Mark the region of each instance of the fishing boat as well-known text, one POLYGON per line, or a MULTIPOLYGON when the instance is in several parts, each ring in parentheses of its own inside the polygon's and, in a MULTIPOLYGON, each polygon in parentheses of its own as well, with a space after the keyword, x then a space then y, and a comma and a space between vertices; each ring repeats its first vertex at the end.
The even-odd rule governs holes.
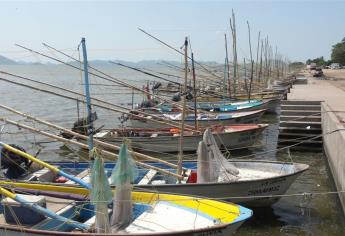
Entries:
POLYGON ((280 98, 269 98, 271 99, 266 99, 262 100, 258 99, 246 100, 239 100, 235 102, 230 103, 225 100, 216 102, 204 102, 199 104, 201 104, 199 108, 203 110, 206 110, 216 112, 229 112, 252 111, 262 109, 266 109, 266 113, 276 113, 277 109, 277 108, 280 104, 280 98))
MULTIPOLYGON (((101 141, 118 145, 122 143, 123 138, 128 138, 131 142, 132 149, 142 152, 149 152, 152 150, 165 153, 170 152, 178 152, 178 146, 180 134, 180 130, 176 128, 119 128, 117 129, 112 129, 108 130, 104 129, 94 135, 95 138, 101 141)), ((220 125, 210 127, 210 128, 214 135, 219 148, 234 149, 246 148, 253 145, 263 131, 269 125, 265 124, 241 124, 237 125, 222 126, 220 125)), ((198 144, 202 139, 202 132, 205 130, 199 128, 199 132, 191 131, 184 131, 184 138, 183 151, 190 152, 196 152, 198 144)))
MULTIPOLYGON (((198 160, 190 161, 185 161, 182 163, 183 175, 183 179, 179 179, 171 175, 166 175, 167 172, 176 173, 176 164, 174 167, 174 162, 145 162, 145 166, 138 167, 138 176, 133 181, 134 187, 143 190, 183 194, 227 200, 236 203, 244 204, 247 206, 267 206, 276 202, 285 193, 296 178, 310 167, 306 164, 287 162, 248 160, 233 160, 229 161, 222 156, 210 131, 204 133, 203 141, 199 143, 198 154, 198 160), (202 181, 206 175, 213 172, 213 178, 206 181, 202 181), (206 160, 199 161, 200 156, 207 156, 206 160), (201 169, 199 168, 206 163, 209 167, 201 169), (206 168, 214 168, 212 171, 206 168)), ((44 168, 39 170, 26 173, 15 180, 30 182, 35 181, 52 183, 55 182, 62 182, 66 185, 73 184, 73 182, 60 178, 58 172, 54 171, 55 169, 44 168)), ((50 162, 54 167, 62 170, 81 179, 86 183, 90 183, 90 164, 87 162, 50 162)), ((117 162, 108 162, 103 165, 109 178, 117 162)))
MULTIPOLYGON (((273 92, 262 92, 252 93, 251 95, 251 99, 264 99, 262 100, 269 99, 280 99, 281 97, 281 95, 279 93, 275 92, 271 91, 273 92)), ((237 99, 248 99, 248 94, 237 94, 233 96, 233 97, 237 99)))
MULTIPOLYGON (((177 179, 163 174, 157 171, 140 168, 138 177, 134 183, 134 188, 150 191, 192 195, 214 199, 221 199, 244 205, 248 207, 260 207, 272 205, 279 200, 281 195, 285 194, 288 189, 298 176, 309 168, 307 164, 272 161, 246 161, 232 160, 228 162, 232 164, 240 171, 238 177, 228 181, 220 180, 216 182, 204 183, 196 183, 197 161, 183 161, 183 168, 187 170, 191 170, 191 174, 182 183, 178 183, 177 179)), ((89 163, 85 162, 49 162, 54 165, 69 173, 74 173, 78 176, 82 176, 86 182, 89 178, 88 173, 89 167, 89 163)), ((44 169, 40 171, 29 175, 20 180, 35 180, 41 182, 56 182, 58 177, 50 171, 44 169)), ((172 168, 163 164, 154 162, 148 162, 148 164, 167 170, 173 171, 172 168)), ((115 165, 115 163, 105 162, 105 168, 109 176, 115 165)), ((172 164, 176 161, 170 161, 172 164)), ((69 182, 66 184, 73 184, 69 182)))
POLYGON ((34 163, 44 168, 81 186, 80 188, 61 186, 54 186, 53 184, 35 185, 31 183, 5 182, 0 183, 0 193, 2 197, 0 204, 0 235, 12 236, 17 235, 31 236, 48 235, 162 235, 231 235, 241 223, 252 215, 252 210, 233 204, 200 198, 169 194, 163 194, 155 192, 133 192, 131 182, 135 177, 135 171, 132 158, 128 154, 128 150, 126 142, 122 144, 118 157, 117 166, 112 170, 111 181, 116 187, 116 191, 112 192, 105 172, 103 158, 99 153, 103 152, 94 147, 93 136, 93 126, 88 74, 88 67, 85 38, 82 38, 80 45, 83 51, 83 58, 86 100, 88 117, 88 146, 91 167, 88 181, 57 168, 28 154, 19 148, 0 142, 2 148, 1 165, 8 169, 4 172, 6 179, 15 175, 23 175, 22 171, 34 163), (89 197, 88 200, 67 195, 72 192, 79 196, 89 197), (29 192, 36 188, 39 192, 35 197, 29 192), (28 192, 22 191, 25 187, 28 192))
MULTIPOLYGON (((185 125, 194 125, 196 119, 199 125, 205 127, 209 126, 222 124, 223 125, 236 124, 240 124, 257 123, 266 110, 262 109, 262 110, 251 111, 245 112, 227 112, 214 114, 198 113, 196 118, 194 114, 188 114, 185 119, 185 125)), ((153 117, 148 115, 136 114, 136 116, 127 116, 131 124, 130 127, 143 128, 151 127, 158 128, 170 126, 159 123, 155 122, 153 117)), ((155 114, 163 120, 179 122, 181 121, 182 113, 171 114, 169 113, 163 113, 159 114, 155 114)))
POLYGON ((12 153, 41 165, 58 175, 82 186, 82 188, 74 186, 50 184, 34 184, 32 179, 30 183, 22 182, 0 181, 0 193, 3 197, 0 203, 0 235, 7 235, 12 236, 20 234, 25 236, 52 235, 96 235, 101 232, 101 235, 164 235, 168 234, 179 235, 198 235, 202 234, 223 235, 230 235, 247 219, 252 216, 252 211, 238 205, 202 198, 197 198, 184 195, 166 194, 155 192, 133 191, 130 182, 127 191, 125 183, 131 178, 130 161, 127 156, 127 145, 121 145, 119 164, 113 171, 116 186, 116 190, 113 194, 109 186, 109 194, 106 188, 102 187, 104 181, 108 182, 105 175, 103 163, 98 156, 93 156, 96 158, 93 164, 92 171, 95 175, 88 176, 88 180, 70 174, 7 144, 0 143, 1 146, 12 153), (119 215, 125 215, 125 219, 115 220, 115 225, 113 218, 119 215), (106 219, 112 218, 111 222, 99 221, 99 217, 106 219), (98 204, 102 204, 105 208, 97 208, 98 204), (112 199, 113 206, 108 206, 112 199), (95 197, 103 201, 95 201, 95 197), (105 210, 99 213, 100 209, 105 210), (97 185, 93 184, 97 181, 97 185))
MULTIPOLYGON (((266 109, 269 101, 265 101, 253 99, 249 101, 247 100, 241 101, 237 101, 223 100, 212 102, 200 102, 196 103, 196 108, 201 110, 213 112, 229 112, 250 111, 262 109, 266 109)), ((139 110, 150 113, 154 113, 161 112, 165 113, 172 112, 176 113, 177 112, 181 112, 181 108, 175 106, 171 104, 165 103, 161 103, 151 107, 142 107, 138 106, 139 110)), ((189 102, 187 105, 191 107, 195 107, 193 103, 189 102)))
POLYGON ((0 182, 2 186, 11 186, 12 189, 18 189, 18 192, 26 193, 25 188, 29 194, 14 194, 1 188, 0 191, 3 194, 8 193, 13 194, 14 199, 19 198, 42 205, 44 209, 54 212, 58 216, 65 217, 66 221, 43 216, 24 204, 20 204, 15 200, 8 197, 2 199, 1 203, 0 218, 0 235, 13 236, 21 235, 26 236, 40 236, 45 235, 60 236, 64 236, 119 235, 221 235, 225 236, 230 235, 247 219, 251 217, 252 211, 246 208, 234 204, 211 200, 178 195, 144 192, 132 192, 133 208, 133 218, 131 224, 120 232, 105 234, 98 234, 92 231, 95 223, 95 215, 94 210, 87 197, 89 193, 86 189, 75 187, 71 187, 52 185, 34 184, 10 182, 0 182), (41 194, 36 196, 32 195, 32 189, 41 190, 41 194), (73 193, 75 200, 68 199, 63 197, 73 193), (75 221, 78 223, 70 224, 75 221), (44 192, 47 196, 43 195, 44 192))
POLYGON ((242 111, 250 111, 262 109, 266 109, 266 102, 265 102, 261 100, 249 100, 241 101, 231 102, 224 100, 226 101, 212 102, 208 102, 198 103, 197 107, 202 110, 218 112, 242 111))

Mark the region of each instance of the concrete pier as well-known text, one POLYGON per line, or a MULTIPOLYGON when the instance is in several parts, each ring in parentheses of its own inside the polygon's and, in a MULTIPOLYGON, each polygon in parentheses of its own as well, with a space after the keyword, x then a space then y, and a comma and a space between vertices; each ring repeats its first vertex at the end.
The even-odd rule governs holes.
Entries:
MULTIPOLYGON (((321 101, 321 121, 323 136, 323 145, 334 180, 338 191, 345 191, 345 122, 345 92, 333 81, 320 79, 309 77, 308 80, 308 84, 302 85, 303 84, 294 85, 287 97, 289 101, 296 100, 321 101)), ((345 193, 339 193, 339 198, 345 213, 345 193)))
POLYGON ((281 113, 280 117, 279 130, 278 147, 281 148, 289 146, 291 150, 308 151, 322 151, 321 122, 321 108, 320 101, 291 100, 282 101, 281 108, 281 113))

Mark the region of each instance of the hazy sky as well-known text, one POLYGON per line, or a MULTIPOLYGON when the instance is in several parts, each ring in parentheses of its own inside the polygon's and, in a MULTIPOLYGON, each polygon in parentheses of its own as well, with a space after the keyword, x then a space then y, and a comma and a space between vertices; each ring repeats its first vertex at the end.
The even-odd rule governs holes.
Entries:
POLYGON ((249 20, 252 30, 252 42, 255 52, 257 35, 260 30, 264 36, 268 35, 272 45, 277 45, 279 51, 291 59, 304 61, 308 58, 312 58, 320 56, 330 57, 331 46, 345 37, 345 1, 214 1, 171 1, 165 0, 155 1, 5 1, 0 1, 0 54, 16 60, 24 60, 37 61, 43 60, 14 46, 15 42, 36 49, 45 50, 40 43, 45 42, 70 54, 76 55, 76 49, 81 37, 86 37, 89 55, 90 59, 118 59, 135 61, 149 59, 182 60, 181 56, 161 45, 136 29, 140 27, 157 36, 175 47, 180 47, 183 43, 185 36, 190 36, 193 50, 197 60, 211 60, 223 62, 225 54, 224 47, 224 33, 229 33, 229 19, 232 7, 235 11, 238 33, 239 57, 249 57, 248 42, 248 35, 246 21, 249 20))

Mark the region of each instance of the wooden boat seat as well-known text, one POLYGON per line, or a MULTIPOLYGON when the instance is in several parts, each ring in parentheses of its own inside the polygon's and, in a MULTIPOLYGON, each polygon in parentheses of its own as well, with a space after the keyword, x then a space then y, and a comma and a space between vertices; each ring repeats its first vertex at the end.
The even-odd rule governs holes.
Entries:
POLYGON ((23 180, 28 181, 35 181, 48 182, 52 182, 56 176, 56 174, 52 172, 52 171, 47 168, 43 168, 41 169, 36 171, 32 173, 31 173, 23 178, 23 180))
POLYGON ((140 185, 149 184, 153 179, 157 173, 157 171, 152 169, 150 169, 143 178, 139 181, 138 185, 140 185))

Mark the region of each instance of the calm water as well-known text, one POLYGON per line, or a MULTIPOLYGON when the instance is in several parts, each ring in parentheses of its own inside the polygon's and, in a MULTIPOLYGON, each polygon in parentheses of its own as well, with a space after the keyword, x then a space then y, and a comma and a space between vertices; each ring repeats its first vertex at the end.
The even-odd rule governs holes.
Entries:
MULTIPOLYGON (((254 216, 240 228, 236 235, 267 235, 271 236, 280 235, 345 235, 345 220, 341 210, 339 201, 335 194, 326 194, 318 195, 304 196, 284 197, 270 208, 254 209, 254 216)), ((285 150, 279 153, 271 152, 259 155, 258 153, 276 149, 276 143, 278 134, 277 117, 273 116, 265 116, 263 122, 271 123, 270 127, 266 129, 260 141, 248 151, 232 152, 232 156, 236 158, 247 158, 277 160, 288 160, 292 159, 296 162, 302 162, 310 165, 310 169, 297 179, 289 190, 287 194, 310 192, 326 192, 335 191, 334 184, 326 164, 324 153, 309 153, 291 152, 290 158, 285 150)), ((76 102, 35 91, 0 81, 1 104, 6 105, 65 127, 70 128, 77 117, 76 102)), ((73 146, 63 146, 59 143, 38 135, 34 135, 29 132, 21 130, 9 125, 2 126, 0 139, 6 142, 20 144, 32 153, 40 151, 39 158, 46 160, 79 160, 84 158, 83 153, 73 146)), ((77 91, 82 91, 80 73, 61 66, 0 66, 0 70, 14 73, 57 85, 77 91)), ((91 85, 91 93, 96 97, 105 99, 116 104, 131 103, 131 90, 120 87, 91 85)), ((144 84, 151 78, 126 70, 111 66, 100 68, 105 72, 139 86, 144 84)), ((96 123, 96 127, 103 125, 108 128, 119 125, 118 114, 96 108, 99 118, 96 123)), ((42 126, 36 125, 4 110, 0 109, 0 115, 16 121, 58 134, 58 132, 42 126)), ((98 84, 108 84, 110 83, 91 77, 91 83, 98 84)), ((134 98, 135 102, 141 102, 142 96, 136 94, 134 98)), ((16 81, 21 81, 1 74, 0 78, 10 78, 16 81)), ((168 158, 176 158, 173 154, 168 158)))

